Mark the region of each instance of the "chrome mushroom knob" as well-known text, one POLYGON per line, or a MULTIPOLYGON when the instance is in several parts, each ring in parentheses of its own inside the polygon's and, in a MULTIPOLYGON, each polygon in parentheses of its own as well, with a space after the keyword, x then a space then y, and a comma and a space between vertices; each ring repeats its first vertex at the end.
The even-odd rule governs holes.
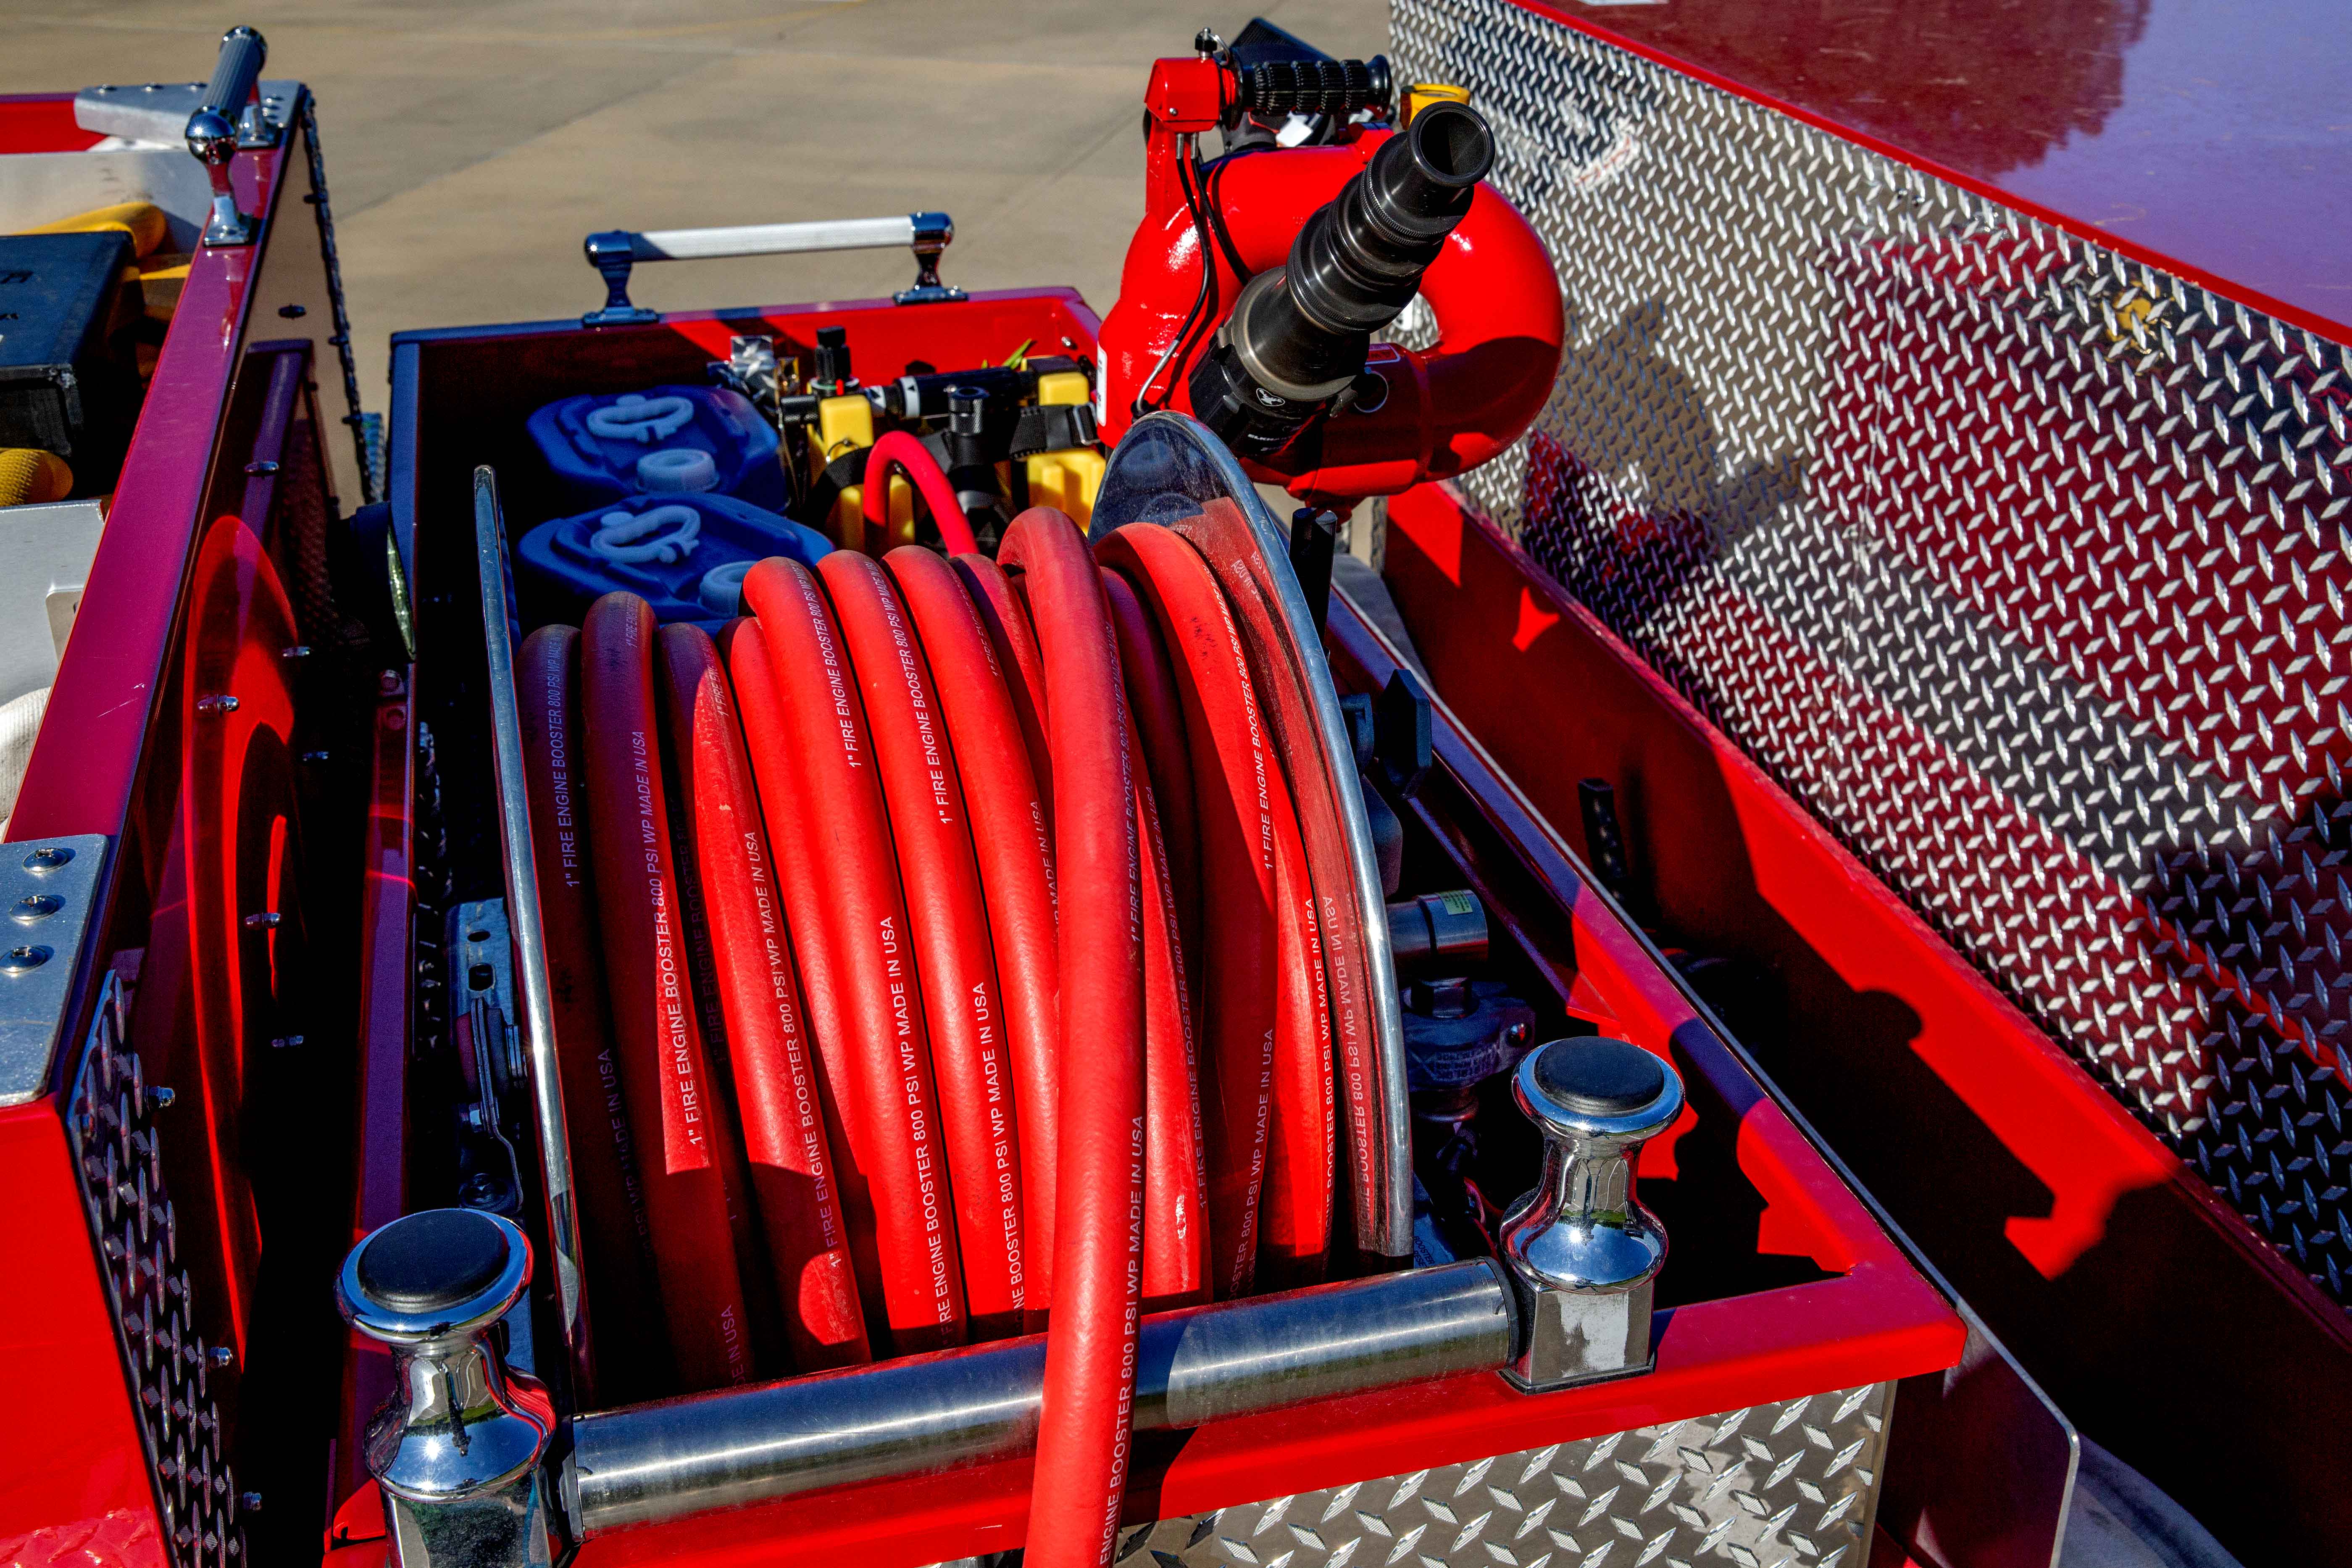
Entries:
POLYGON ((1646 1372, 1654 1364, 1651 1329, 1654 1280, 1666 1258, 1666 1234, 1635 1197, 1634 1156, 1642 1144, 1671 1125, 1685 1103, 1680 1078, 1665 1061, 1628 1042, 1604 1037, 1551 1040, 1525 1058, 1514 1078, 1514 1096, 1545 1137, 1542 1179, 1505 1219, 1500 1247, 1521 1306, 1520 1340, 1506 1374, 1523 1390, 1539 1392, 1646 1372))
POLYGON ((400 1568, 463 1564, 469 1568, 546 1564, 553 1561, 548 1491, 541 1468, 555 1425, 552 1405, 539 1384, 508 1370, 492 1330, 527 1290, 531 1264, 530 1246, 520 1228, 502 1217, 475 1210, 444 1208, 406 1215, 374 1231, 349 1253, 338 1284, 340 1310, 359 1332, 391 1348, 396 1391, 369 1424, 364 1461, 383 1493, 390 1534, 400 1568))

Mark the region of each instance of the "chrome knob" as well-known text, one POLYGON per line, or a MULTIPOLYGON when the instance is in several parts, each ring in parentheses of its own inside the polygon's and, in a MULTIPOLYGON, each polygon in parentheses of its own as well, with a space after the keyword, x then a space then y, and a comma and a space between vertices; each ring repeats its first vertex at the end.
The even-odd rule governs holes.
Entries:
POLYGON ((339 1282, 339 1308, 356 1331, 390 1347, 396 1391, 368 1425, 364 1462, 383 1491, 394 1550, 402 1568, 521 1568, 552 1562, 546 1481, 541 1469, 556 1424, 551 1403, 539 1384, 507 1368, 493 1329, 524 1296, 532 1265, 529 1240, 510 1220, 476 1210, 444 1208, 406 1215, 374 1231, 348 1254, 339 1282))
POLYGON ((1538 1392, 1645 1372, 1654 1363, 1651 1330, 1654 1279, 1667 1256, 1666 1234, 1635 1196, 1634 1156, 1643 1142, 1670 1127, 1685 1103, 1681 1080, 1669 1064, 1629 1042, 1604 1037, 1554 1039, 1528 1055, 1514 1076, 1514 1097, 1543 1134, 1546 1146, 1541 1180, 1505 1219, 1500 1247, 1521 1305, 1521 1339, 1506 1375, 1525 1390, 1538 1392))

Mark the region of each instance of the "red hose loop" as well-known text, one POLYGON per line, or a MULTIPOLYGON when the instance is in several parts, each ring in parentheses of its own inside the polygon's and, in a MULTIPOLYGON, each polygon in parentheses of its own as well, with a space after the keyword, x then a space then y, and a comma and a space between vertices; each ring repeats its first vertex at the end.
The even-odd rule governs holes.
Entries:
MULTIPOLYGON (((1139 766, 1135 773, 1136 810, 1142 858, 1145 974, 1145 1200, 1141 1293, 1144 1311, 1165 1310, 1209 1300, 1208 1225, 1205 1207, 1206 1160, 1201 1128, 1197 1055, 1184 951, 1179 934, 1160 816, 1148 773, 1139 766)), ((1140 757, 1141 745, 1130 718, 1129 747, 1140 757)), ((1118 584, 1114 574, 1105 573, 1106 585, 1118 584)))
POLYGON ((889 524, 888 479, 893 467, 905 473, 922 495, 950 554, 976 553, 978 546, 969 522, 943 470, 918 438, 904 430, 891 430, 879 436, 870 449, 862 488, 862 512, 866 526, 867 553, 878 556, 887 546, 889 524))
POLYGON ((818 1075, 733 697, 710 637, 696 626, 677 624, 661 628, 656 646, 668 706, 678 813, 692 838, 711 952, 711 981, 723 1016, 728 1060, 749 1166, 751 1207, 764 1242, 793 1371, 810 1371, 865 1363, 870 1352, 816 1087, 818 1075))
POLYGON ((558 1064, 572 1140, 571 1151, 596 1337, 593 1398, 622 1405, 665 1392, 660 1370, 661 1321, 646 1212, 626 1106, 613 1054, 597 953, 600 942, 583 796, 575 627, 550 626, 526 637, 518 657, 516 680, 558 1064))
POLYGON ((593 605, 582 632, 582 670, 591 843, 601 906, 602 945, 620 1077, 636 1148, 660 1293, 681 1386, 688 1393, 746 1381, 752 1375, 753 1361, 719 1144, 732 1131, 712 1116, 713 1094, 691 995, 669 835, 652 679, 653 614, 646 600, 614 592, 593 605))
MULTIPOLYGON (((1105 572, 1104 584, 1112 609, 1128 695, 1166 850, 1164 867, 1174 903, 1186 970, 1195 983, 1200 975, 1201 909, 1197 805, 1185 735, 1182 702, 1162 639, 1131 584, 1116 572, 1105 572)), ((1198 991, 1190 997, 1194 1016, 1198 1016, 1198 991)))
POLYGON ((922 1009, 973 1339, 1003 1338, 1021 1331, 1024 1290, 1021 1174, 1014 1091, 985 901, 949 732, 936 701, 933 676, 900 603, 880 564, 862 555, 835 551, 818 564, 860 687, 909 917, 906 966, 893 976, 893 994, 922 1009))
POLYGON ((1060 1091, 1055 929, 1052 881, 1052 825, 1008 678, 1018 679, 999 656, 957 570, 928 549, 902 545, 884 559, 922 645, 951 743, 984 897, 1010 1052, 1020 1146, 1024 1330, 1040 1331, 1049 1304, 1060 1091))
MULTIPOLYGON (((757 728, 784 742, 755 750, 752 763, 764 805, 775 794, 782 805, 768 807, 772 837, 819 1047, 848 1135, 842 1163, 845 1194, 854 1208, 862 1191, 871 1210, 870 1257, 858 1259, 869 1312, 879 1303, 892 1350, 900 1354, 961 1344, 966 1333, 961 1264, 952 1217, 923 1012, 911 983, 908 917, 863 702, 835 623, 814 576, 797 563, 772 557, 753 566, 744 581, 745 603, 758 616, 781 722, 757 728)), ((756 687, 739 678, 739 694, 749 710, 756 687)), ((862 1240, 853 1217, 852 1245, 862 1240)))
POLYGON ((1100 577, 1076 525, 1058 511, 1033 507, 1010 524, 999 559, 1023 575, 1045 673, 1048 739, 1055 778, 1055 837, 1061 864, 1086 868, 1062 887, 1058 942, 1061 982, 1060 1055, 1064 1069, 1055 1309, 1048 1333, 1042 1415, 1026 1552, 1030 1568, 1098 1568, 1111 1560, 1129 1459, 1140 1280, 1144 1186, 1144 963, 1142 863, 1134 808, 1136 779, 1114 632, 1100 577))
MULTIPOLYGON (((1047 823, 1054 821, 1053 777, 1045 729, 1047 700, 1041 657, 1024 603, 1003 569, 988 558, 975 553, 955 556, 950 562, 983 625, 999 664, 1005 673, 1008 693, 1013 702, 1047 823)), ((1047 870, 1049 884, 1053 881, 1054 863, 1049 850, 1047 870)))
POLYGON ((1278 930, 1271 785, 1280 778, 1278 762, 1268 753, 1239 637, 1223 596, 1200 555, 1165 527, 1131 525, 1108 534, 1096 548, 1103 563, 1129 579, 1162 632, 1179 690, 1197 811, 1202 921, 1200 1093, 1207 1148, 1211 1286, 1218 1300, 1246 1296, 1255 1279, 1260 1205, 1270 1131, 1277 1023, 1278 930))

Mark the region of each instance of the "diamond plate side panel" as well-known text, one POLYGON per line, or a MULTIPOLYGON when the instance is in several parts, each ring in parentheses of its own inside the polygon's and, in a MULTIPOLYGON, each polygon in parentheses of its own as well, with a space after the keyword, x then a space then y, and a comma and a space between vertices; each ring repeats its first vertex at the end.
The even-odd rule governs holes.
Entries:
POLYGON ((1173 1519, 1136 1530, 1122 1539, 1116 1560, 1128 1568, 1633 1568, 1728 1563, 1743 1568, 1863 1568, 1875 1506, 1892 1385, 1876 1384, 1173 1519))
POLYGON ((70 1100, 67 1130, 83 1180, 85 1203, 101 1259, 101 1273, 116 1318, 173 1568, 236 1568, 245 1558, 243 1501, 226 1455, 227 1434, 208 1382, 230 1352, 208 1346, 192 1327, 189 1276, 178 1264, 176 1221, 164 1183, 153 1111, 165 1103, 162 1092, 146 1088, 139 1058, 126 1041, 129 997, 119 972, 107 973, 70 1100))
POLYGON ((1500 0, 1398 0, 1393 17, 1399 77, 1468 83, 1499 134, 1495 184, 1531 216, 1559 266, 1570 335, 1556 393, 1530 437, 1465 487, 1547 567, 2340 1302, 2352 1291, 2352 1101, 2342 1081, 2352 1013, 2352 351, 1500 0))

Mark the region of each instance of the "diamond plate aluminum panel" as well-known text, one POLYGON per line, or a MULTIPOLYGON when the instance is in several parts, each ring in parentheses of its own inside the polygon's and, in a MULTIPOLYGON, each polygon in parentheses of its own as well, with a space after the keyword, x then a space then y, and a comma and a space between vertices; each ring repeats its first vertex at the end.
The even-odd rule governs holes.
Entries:
POLYGON ((1122 1538, 1116 1560, 1126 1568, 1682 1568, 1727 1563, 1743 1568, 1863 1568, 1875 1506, 1892 1385, 1877 1384, 1233 1507, 1142 1527, 1122 1538))
POLYGON ((152 1112, 168 1103, 168 1092, 145 1086, 139 1057, 127 1044, 128 995, 120 973, 107 973, 69 1103, 67 1125, 110 1301, 114 1310, 173 1568, 234 1568, 245 1560, 244 1503, 225 1455, 227 1435, 207 1381, 232 1352, 207 1345, 192 1326, 189 1275, 178 1263, 175 1215, 163 1184, 163 1162, 152 1112))
POLYGON ((2351 756, 2352 352, 1878 154, 1499 0, 1399 0, 1393 14, 1399 79, 1465 82, 1497 128, 1496 184, 1537 223, 1561 272, 1570 337, 1554 397, 1529 437, 1464 487, 1539 560, 2339 1302, 2352 1290, 2352 1100, 2343 1084, 2352 1010, 2352 808, 2343 779, 2351 756))

